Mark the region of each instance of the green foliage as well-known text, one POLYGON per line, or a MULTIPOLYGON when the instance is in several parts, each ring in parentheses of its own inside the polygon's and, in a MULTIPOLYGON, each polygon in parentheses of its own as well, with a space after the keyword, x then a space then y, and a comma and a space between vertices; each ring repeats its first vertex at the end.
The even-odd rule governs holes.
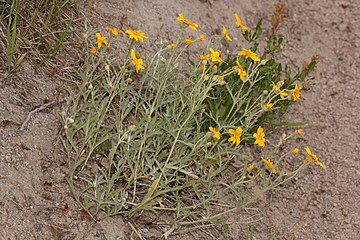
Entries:
MULTIPOLYGON (((267 160, 266 147, 259 157, 246 151, 243 144, 229 144, 229 137, 233 137, 229 130, 242 129, 241 140, 254 144, 253 132, 264 123, 271 123, 275 115, 284 113, 291 102, 288 98, 280 98, 280 92, 288 92, 289 96, 296 81, 300 84, 309 73, 299 72, 293 76, 287 66, 285 82, 280 81, 283 71, 283 66, 275 61, 276 48, 264 53, 259 61, 239 56, 239 66, 235 57, 229 56, 225 63, 207 60, 201 61, 196 57, 189 61, 181 56, 189 46, 182 42, 183 28, 174 47, 167 43, 159 45, 159 50, 154 54, 148 54, 143 60, 138 53, 138 42, 131 40, 128 49, 122 51, 124 59, 119 59, 119 53, 111 54, 111 47, 119 36, 108 35, 109 44, 98 48, 97 43, 104 44, 105 37, 98 33, 94 39, 94 32, 86 32, 85 49, 86 54, 85 65, 81 71, 82 81, 75 91, 70 90, 67 103, 61 115, 64 126, 63 143, 67 152, 69 172, 68 181, 75 197, 95 219, 100 211, 109 216, 117 214, 132 216, 142 211, 167 212, 172 216, 171 227, 163 236, 167 236, 179 226, 211 221, 225 221, 228 214, 254 203, 263 194, 287 182, 299 173, 308 162, 289 166, 282 160, 293 151, 279 156, 276 148, 296 133, 281 138, 278 145, 272 144, 271 153, 273 161, 267 160), (237 75, 240 64, 247 73, 243 82, 237 75), (216 127, 222 136, 218 141, 214 132, 209 131, 210 126, 216 127), (254 192, 249 186, 255 184, 261 190, 254 192), (143 64, 146 68, 137 73, 135 66, 139 67, 143 64), (268 109, 265 105, 270 101, 275 106, 268 109)), ((258 46, 256 42, 262 26, 258 23, 255 33, 245 31, 244 36, 251 44, 251 50, 255 52, 258 46)))

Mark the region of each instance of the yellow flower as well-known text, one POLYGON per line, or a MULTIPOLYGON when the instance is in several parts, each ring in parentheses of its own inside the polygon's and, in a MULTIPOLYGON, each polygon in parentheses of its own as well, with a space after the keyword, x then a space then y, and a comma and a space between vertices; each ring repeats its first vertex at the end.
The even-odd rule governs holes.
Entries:
POLYGON ((281 99, 283 99, 288 96, 288 93, 284 92, 285 91, 280 91, 280 95, 281 99))
POLYGON ((152 118, 150 114, 147 114, 147 120, 150 121, 151 121, 152 118))
POLYGON ((293 151, 294 154, 298 154, 299 153, 299 149, 298 148, 294 148, 293 151))
POLYGON ((241 65, 238 60, 237 58, 236 63, 238 67, 238 75, 239 75, 241 80, 244 82, 246 81, 245 77, 246 75, 246 73, 243 69, 241 65))
POLYGON ((198 68, 202 71, 205 71, 206 69, 206 65, 202 65, 198 68))
POLYGON ((300 135, 304 132, 303 131, 302 129, 298 129, 297 131, 296 129, 296 132, 299 136, 300 135))
POLYGON ((227 30, 225 26, 223 26, 222 31, 223 35, 225 36, 228 41, 232 41, 231 37, 227 34, 227 30))
POLYGON ((242 52, 241 50, 238 54, 240 56, 245 56, 246 60, 248 58, 250 58, 255 61, 259 61, 261 60, 257 57, 256 53, 253 52, 249 49, 242 48, 242 52))
POLYGON ((144 66, 142 66, 143 60, 141 58, 137 58, 135 51, 132 49, 131 51, 132 63, 136 68, 136 72, 138 73, 140 69, 144 69, 144 66))
POLYGON ((133 81, 133 79, 132 78, 128 78, 127 81, 130 85, 133 81))
POLYGON ((324 168, 325 167, 324 164, 319 161, 316 155, 312 153, 309 147, 305 147, 304 150, 306 151, 308 155, 305 159, 307 161, 313 160, 314 162, 315 163, 324 168))
POLYGON ((170 43, 170 48, 173 49, 177 47, 177 44, 173 44, 175 43, 171 44, 170 43))
POLYGON ((272 173, 276 173, 277 172, 275 168, 274 167, 273 163, 270 159, 266 160, 268 159, 263 159, 263 162, 265 166, 271 170, 272 170, 272 173))
POLYGON ((214 69, 215 71, 218 69, 217 65, 214 65, 213 67, 213 71, 214 69))
POLYGON ((108 43, 105 36, 101 36, 101 34, 97 32, 96 35, 96 43, 99 49, 101 48, 102 44, 105 44, 107 47, 108 43))
POLYGON ((231 135, 232 135, 228 140, 230 143, 238 145, 240 144, 240 138, 242 134, 243 130, 241 127, 238 127, 236 130, 232 129, 230 129, 228 130, 231 135))
POLYGON ((267 109, 271 109, 272 108, 274 104, 269 102, 265 104, 265 106, 267 109))
POLYGON ((209 61, 210 59, 210 54, 205 54, 207 55, 200 55, 200 60, 203 61, 209 61))
POLYGON ((248 169, 250 171, 252 171, 254 169, 254 165, 253 164, 249 164, 248 169))
POLYGON ((134 124, 129 127, 130 131, 134 131, 135 130, 137 126, 134 124))
POLYGON ((262 127, 259 127, 257 130, 257 132, 253 134, 253 135, 255 139, 254 145, 255 144, 256 144, 261 147, 264 147, 265 144, 265 140, 266 141, 264 137, 265 137, 265 135, 262 127))
POLYGON ((219 140, 220 140, 221 135, 220 132, 216 131, 216 128, 214 128, 210 126, 209 128, 210 132, 214 133, 213 134, 213 138, 215 138, 219 140))
POLYGON ((248 30, 246 26, 243 25, 238 15, 235 13, 234 16, 236 19, 236 23, 235 23, 237 27, 242 29, 243 31, 247 31, 248 30))
POLYGON ((211 57, 213 62, 223 62, 223 61, 220 56, 221 51, 219 50, 215 51, 211 48, 209 49, 211 53, 211 57))
POLYGON ((201 35, 200 35, 198 39, 201 41, 204 41, 205 40, 205 36, 203 34, 201 35))
POLYGON ((188 45, 189 45, 193 42, 192 38, 187 38, 187 40, 186 38, 184 42, 188 45))
POLYGON ((281 86, 276 85, 272 80, 272 83, 270 84, 275 91, 280 92, 281 92, 280 87, 281 86))
POLYGON ((183 14, 178 14, 178 16, 177 21, 181 23, 190 27, 191 29, 196 30, 197 30, 198 25, 194 23, 193 23, 188 20, 184 18, 183 14))
POLYGON ((297 85, 299 84, 296 84, 294 89, 292 90, 291 97, 292 100, 295 101, 299 98, 300 98, 301 92, 300 93, 301 88, 297 85))
POLYGON ((128 37, 135 40, 136 43, 139 39, 142 41, 144 41, 145 38, 149 38, 145 35, 145 33, 139 30, 133 31, 135 30, 128 29, 127 31, 126 29, 126 33, 130 36, 128 37))
MULTIPOLYGON (((105 30, 109 32, 113 35, 116 36, 114 35, 118 35, 119 32, 120 31, 115 28, 113 28, 106 26, 105 30)), ((121 29, 120 32, 122 32, 121 29)))
POLYGON ((94 47, 90 49, 90 53, 92 54, 96 54, 97 51, 95 47, 94 47))

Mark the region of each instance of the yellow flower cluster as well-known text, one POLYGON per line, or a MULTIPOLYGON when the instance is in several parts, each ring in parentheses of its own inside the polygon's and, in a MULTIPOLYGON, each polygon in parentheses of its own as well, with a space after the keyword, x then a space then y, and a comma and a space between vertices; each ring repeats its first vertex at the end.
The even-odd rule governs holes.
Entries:
MULTIPOLYGON (((229 136, 228 141, 232 144, 236 144, 237 147, 239 145, 241 141, 241 137, 243 133, 243 129, 240 127, 235 128, 237 129, 229 129, 228 132, 230 134, 230 138, 229 136)), ((260 127, 256 130, 258 131, 254 134, 253 135, 255 139, 255 140, 254 144, 260 146, 260 147, 264 147, 265 145, 265 135, 264 131, 262 127, 260 127)), ((222 134, 213 127, 211 126, 210 125, 209 130, 212 134, 213 138, 220 140, 222 134)))
MULTIPOLYGON (((144 39, 148 38, 145 34, 145 33, 139 30, 134 30, 128 29, 124 32, 121 30, 107 26, 105 29, 109 33, 114 36, 118 35, 120 33, 124 34, 126 33, 130 39, 131 39, 135 42, 138 42, 139 40, 144 41, 144 39)), ((131 49, 130 54, 131 60, 132 58, 132 63, 135 67, 137 74, 139 70, 144 69, 143 62, 144 61, 140 58, 140 54, 135 52, 135 50, 131 49)), ((96 39, 95 44, 96 44, 98 49, 100 49, 103 45, 108 46, 108 42, 105 36, 103 36, 98 32, 94 35, 96 35, 96 39)), ((97 50, 94 46, 90 50, 91 55, 92 54, 96 54, 97 50)), ((177 44, 171 46, 171 47, 175 48, 177 44)))

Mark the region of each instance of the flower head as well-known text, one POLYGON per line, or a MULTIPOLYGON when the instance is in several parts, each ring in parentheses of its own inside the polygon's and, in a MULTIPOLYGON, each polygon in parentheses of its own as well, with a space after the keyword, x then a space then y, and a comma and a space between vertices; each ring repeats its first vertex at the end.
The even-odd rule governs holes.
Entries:
POLYGON ((241 134, 242 136, 243 129, 240 127, 239 126, 236 130, 232 129, 230 129, 228 130, 231 135, 233 135, 227 140, 231 143, 234 144, 239 145, 241 140, 240 141, 241 134))
POLYGON ((252 164, 249 164, 248 169, 250 172, 256 167, 252 164))
POLYGON ((173 49, 177 47, 177 44, 173 43, 171 45, 170 43, 170 48, 173 49))
POLYGON ((213 62, 223 62, 223 61, 220 56, 221 51, 219 50, 215 51, 211 48, 209 48, 209 49, 211 53, 211 57, 213 62))
POLYGON ((246 75, 246 71, 244 71, 241 65, 238 60, 237 58, 236 62, 238 69, 238 75, 239 75, 241 80, 244 82, 246 81, 245 77, 246 75))
POLYGON ((257 132, 253 134, 253 135, 255 139, 254 145, 255 144, 256 144, 261 147, 264 147, 265 143, 265 141, 266 141, 264 137, 265 137, 265 134, 262 127, 260 126, 257 130, 257 132))
POLYGON ((109 32, 113 35, 115 36, 118 35, 119 31, 120 32, 124 33, 122 31, 115 28, 112 28, 107 26, 105 29, 105 30, 109 32))
POLYGON ((187 38, 187 40, 186 38, 184 42, 188 45, 189 45, 193 42, 192 38, 187 38))
POLYGON ((265 166, 271 170, 272 170, 272 173, 276 173, 277 172, 275 168, 274 169, 274 165, 273 162, 269 159, 263 159, 263 162, 265 166))
POLYGON ((218 139, 216 140, 220 140, 221 135, 220 132, 216 131, 216 128, 214 128, 210 126, 209 128, 210 132, 214 133, 213 134, 213 138, 218 139))
POLYGON ((227 40, 231 42, 232 41, 231 37, 227 34, 227 30, 225 26, 223 26, 222 31, 223 34, 227 40))
POLYGON ((296 132, 299 136, 300 135, 304 132, 303 131, 302 129, 298 129, 297 131, 296 129, 296 132))
POLYGON ((245 56, 246 60, 248 58, 250 58, 255 61, 259 61, 261 60, 257 57, 256 53, 253 52, 249 49, 242 48, 242 52, 241 50, 238 54, 240 56, 245 56))
POLYGON ((203 61, 209 61, 210 59, 210 54, 202 55, 201 53, 200 58, 200 60, 203 61))
POLYGON ((248 30, 246 26, 243 25, 238 15, 235 13, 234 16, 236 19, 236 23, 235 23, 237 27, 242 29, 244 32, 248 30))
POLYGON ((274 104, 270 102, 267 102, 265 105, 265 106, 267 109, 271 109, 272 108, 274 104))
POLYGON ((183 24, 184 25, 189 26, 191 29, 196 30, 197 30, 198 25, 184 18, 183 14, 178 14, 178 16, 177 21, 183 24))
POLYGON ((143 60, 141 58, 137 58, 135 51, 132 49, 131 51, 132 63, 136 68, 136 72, 138 73, 140 69, 144 69, 144 66, 142 66, 143 60))
POLYGON ((313 160, 314 162, 315 163, 320 166, 324 168, 325 167, 324 164, 319 161, 316 155, 312 153, 309 147, 305 147, 304 149, 307 153, 308 155, 305 159, 306 161, 310 161, 313 160))
POLYGON ((293 151, 294 154, 298 154, 299 153, 299 149, 298 148, 294 148, 293 151))
POLYGON ((99 33, 97 31, 96 36, 96 43, 99 49, 101 48, 102 44, 105 44, 107 47, 108 43, 105 36, 103 36, 99 33))
POLYGON ((300 98, 301 92, 300 93, 301 88, 297 85, 299 84, 296 84, 294 89, 292 90, 291 95, 291 100, 295 101, 300 98))
POLYGON ((92 54, 96 54, 97 51, 95 47, 94 47, 90 49, 90 53, 92 54))
POLYGON ((280 92, 281 92, 281 91, 280 87, 282 86, 279 86, 272 81, 272 83, 270 84, 275 91, 280 92))
POLYGON ((204 41, 205 40, 205 36, 202 34, 201 34, 198 39, 201 41, 204 41))
POLYGON ((285 91, 280 91, 280 98, 283 99, 288 96, 288 93, 284 92, 285 91))
POLYGON ((133 30, 129 29, 125 31, 129 36, 129 38, 134 39, 135 43, 136 42, 140 39, 142 41, 144 41, 145 38, 149 38, 145 35, 145 33, 139 30, 133 30))

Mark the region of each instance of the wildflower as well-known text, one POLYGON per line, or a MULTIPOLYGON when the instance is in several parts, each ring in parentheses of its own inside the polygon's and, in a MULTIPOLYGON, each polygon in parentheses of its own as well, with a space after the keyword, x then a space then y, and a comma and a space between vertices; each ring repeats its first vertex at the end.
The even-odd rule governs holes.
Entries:
POLYGON ((186 38, 184 42, 188 45, 189 45, 193 42, 192 38, 187 38, 187 40, 186 38))
POLYGON ((294 154, 298 154, 299 153, 299 149, 298 148, 294 148, 293 151, 294 154))
POLYGON ((191 29, 196 30, 197 30, 198 25, 194 23, 193 23, 188 20, 184 18, 183 14, 178 14, 178 16, 177 21, 181 23, 190 27, 191 29))
POLYGON ((230 143, 238 145, 240 144, 240 138, 242 134, 243 130, 241 127, 238 127, 236 130, 232 129, 230 129, 228 130, 231 135, 232 135, 228 140, 230 143))
POLYGON ((133 79, 132 78, 128 78, 127 81, 127 83, 131 84, 133 81, 133 79))
POLYGON ((297 131, 296 129, 296 132, 299 136, 300 135, 304 132, 303 131, 302 129, 298 129, 297 131))
POLYGON ((249 164, 248 169, 250 172, 254 169, 254 165, 253 164, 249 164))
POLYGON ((283 99, 288 96, 288 93, 284 92, 285 91, 280 91, 280 98, 283 99))
POLYGON ((300 93, 301 88, 297 85, 299 84, 296 84, 294 89, 292 90, 291 95, 291 100, 296 101, 299 97, 300 99, 301 91, 300 93))
POLYGON ((242 48, 242 52, 241 50, 238 54, 240 56, 245 56, 246 60, 248 58, 250 58, 255 61, 259 61, 261 60, 257 57, 256 53, 253 52, 249 49, 242 48))
POLYGON ((213 62, 223 62, 223 61, 220 56, 221 51, 219 50, 215 51, 211 48, 209 48, 209 49, 211 53, 211 57, 213 62))
POLYGON ((269 159, 263 159, 263 162, 265 166, 271 170, 272 170, 272 173, 276 173, 277 172, 275 168, 274 169, 274 165, 273 162, 269 159))
POLYGON ((272 108, 274 104, 269 102, 265 104, 265 106, 267 109, 271 109, 272 108))
POLYGON ((102 44, 105 44, 107 47, 108 43, 105 36, 101 36, 101 34, 97 32, 96 35, 96 43, 99 49, 101 48, 102 44))
POLYGON ((215 64, 213 67, 213 71, 214 69, 216 71, 218 68, 217 64, 216 66, 215 64))
POLYGON ((227 30, 225 26, 223 26, 222 30, 223 34, 226 38, 227 40, 231 42, 232 41, 231 37, 227 34, 227 30))
POLYGON ((275 91, 280 92, 281 92, 280 87, 281 86, 276 85, 272 80, 272 83, 270 84, 275 91))
POLYGON ((235 23, 237 27, 242 29, 244 32, 248 30, 246 26, 243 25, 238 15, 235 13, 234 16, 236 19, 236 23, 235 23))
POLYGON ((200 60, 203 61, 209 61, 210 59, 210 54, 205 54, 207 55, 200 55, 200 60))
POLYGON ((105 70, 108 71, 110 70, 110 68, 108 64, 106 62, 104 65, 105 70))
POLYGON ((203 34, 201 35, 200 35, 198 39, 201 41, 204 41, 205 40, 205 36, 203 34))
POLYGON ((253 135, 255 139, 254 145, 255 144, 256 144, 261 147, 264 147, 265 143, 265 141, 266 141, 264 137, 265 137, 265 135, 262 127, 260 126, 257 130, 257 132, 253 134, 253 135))
POLYGON ((139 30, 134 31, 134 30, 129 29, 125 31, 129 36, 129 38, 134 39, 136 43, 139 39, 142 41, 144 41, 145 38, 149 38, 145 35, 145 33, 139 30))
POLYGON ((135 130, 137 126, 134 124, 129 127, 130 131, 134 131, 135 130))
POLYGON ((118 35, 119 32, 120 31, 115 28, 112 28, 107 26, 105 29, 105 30, 109 32, 113 35, 115 36, 118 35))
POLYGON ((147 114, 147 116, 146 116, 148 121, 151 121, 152 117, 151 118, 151 114, 147 114))
POLYGON ((137 58, 135 51, 132 49, 131 51, 132 63, 136 68, 136 72, 138 73, 140 69, 144 69, 144 66, 142 66, 143 60, 141 58, 137 58))
POLYGON ((210 126, 209 128, 210 132, 214 133, 213 134, 213 138, 215 138, 219 140, 220 140, 221 135, 220 132, 216 131, 216 128, 214 128, 210 126))
POLYGON ((314 162, 315 163, 324 168, 325 167, 324 164, 319 161, 316 155, 312 153, 309 147, 305 147, 304 150, 306 151, 308 155, 305 159, 307 161, 313 160, 314 162))
POLYGON ((239 75, 241 80, 244 82, 246 81, 245 77, 246 75, 246 73, 243 69, 241 65, 238 60, 237 58, 236 63, 238 67, 238 75, 239 75))
POLYGON ((92 54, 96 54, 97 51, 95 47, 94 47, 90 49, 90 53, 92 54))
POLYGON ((173 49, 177 47, 177 44, 173 43, 174 44, 170 44, 170 48, 173 49))

